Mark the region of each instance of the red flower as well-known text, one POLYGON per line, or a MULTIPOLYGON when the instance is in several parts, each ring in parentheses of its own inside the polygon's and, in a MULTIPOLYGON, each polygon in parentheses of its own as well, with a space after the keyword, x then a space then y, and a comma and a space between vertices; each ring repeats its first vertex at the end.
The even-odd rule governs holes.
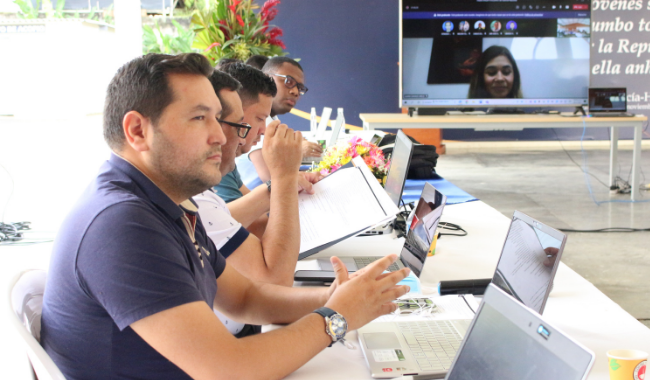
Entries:
POLYGON ((274 8, 270 10, 267 13, 262 15, 263 16, 261 17, 267 21, 271 21, 277 16, 278 10, 274 8))
POLYGON ((279 4, 280 4, 280 0, 267 0, 263 5, 261 11, 262 12, 266 12, 271 8, 279 4))
POLYGON ((269 44, 278 46, 282 48, 282 49, 286 49, 286 47, 282 41, 274 38, 272 38, 268 40, 269 44))
POLYGON ((268 36, 271 39, 275 39, 275 38, 283 35, 283 31, 279 28, 277 27, 275 27, 269 31, 268 36))
POLYGON ((232 0, 232 5, 229 5, 228 7, 234 15, 236 12, 236 8, 242 0, 232 0))
POLYGON ((270 21, 274 19, 277 14, 277 9, 271 9, 278 4, 280 4, 280 0, 267 0, 260 11, 261 19, 270 21))
POLYGON ((206 52, 210 50, 214 47, 219 46, 221 46, 221 44, 217 42, 214 43, 209 46, 209 47, 204 50, 204 52, 206 52))
POLYGON ((225 36, 226 40, 230 39, 228 31, 225 27, 227 26, 227 22, 224 20, 219 20, 218 23, 223 26, 220 26, 219 28, 225 36))
POLYGON ((245 25, 245 24, 241 16, 242 15, 236 15, 236 18, 240 26, 244 27, 245 25))

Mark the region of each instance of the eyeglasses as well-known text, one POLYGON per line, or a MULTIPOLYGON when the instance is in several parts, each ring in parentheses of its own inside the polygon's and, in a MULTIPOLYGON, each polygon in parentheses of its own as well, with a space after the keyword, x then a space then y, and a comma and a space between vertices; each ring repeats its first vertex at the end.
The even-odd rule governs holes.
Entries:
POLYGON ((305 85, 297 81, 292 77, 287 75, 274 74, 272 75, 284 78, 285 78, 284 82, 285 86, 289 89, 291 89, 297 86, 298 89, 300 93, 300 95, 305 95, 305 94, 308 90, 308 88, 304 86, 305 85))
POLYGON ((244 123, 240 123, 242 124, 227 121, 218 119, 218 123, 226 124, 232 127, 237 128, 237 131, 238 137, 242 138, 246 138, 251 128, 250 124, 244 123))

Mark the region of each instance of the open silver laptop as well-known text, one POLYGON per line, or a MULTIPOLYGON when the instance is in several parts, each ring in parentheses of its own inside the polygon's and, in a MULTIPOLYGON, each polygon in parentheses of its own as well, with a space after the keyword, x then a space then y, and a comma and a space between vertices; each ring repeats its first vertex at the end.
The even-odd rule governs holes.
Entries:
MULTIPOLYGON (((445 195, 441 193, 430 184, 426 183, 419 201, 414 211, 414 216, 409 228, 399 259, 388 268, 389 271, 395 271, 408 266, 414 274, 419 277, 422 271, 429 250, 432 244, 435 233, 447 199, 445 195)), ((348 271, 353 272, 383 257, 381 256, 369 256, 365 257, 339 257, 347 267, 348 271)), ((334 274, 332 265, 327 257, 317 259, 321 271, 332 271, 332 281, 334 278, 334 274)))
MULTIPOLYGON (((391 161, 384 188, 391 199, 398 208, 402 196, 409 167, 413 152, 413 142, 400 130, 398 130, 390 159, 391 161)), ((393 228, 393 220, 387 224, 374 228, 363 233, 359 236, 367 236, 387 234, 392 232, 393 228)))
POLYGON ((552 282, 557 271, 566 242, 566 234, 546 225, 519 211, 514 211, 510 226, 492 282, 528 307, 542 314, 552 287, 552 282))
MULTIPOLYGON (((418 341, 426 338, 413 333, 414 343, 404 338, 398 327, 392 331, 359 330, 359 337, 362 349, 374 378, 389 378, 401 376, 413 376, 428 375, 427 378, 441 378, 447 373, 445 379, 452 380, 480 379, 487 380, 543 380, 548 379, 581 380, 586 378, 595 358, 595 354, 543 320, 539 314, 518 302, 491 283, 472 322, 468 320, 463 328, 465 335, 456 354, 444 348, 419 349, 418 341)), ((454 336, 448 329, 434 334, 445 336, 454 336)))
POLYGON ((620 87, 618 88, 589 88, 589 114, 594 117, 631 117, 635 115, 627 112, 627 103, 626 88, 620 87))
POLYGON ((558 379, 569 380, 586 380, 595 358, 594 353, 543 320, 541 316, 512 299, 494 285, 490 285, 485 295, 474 320, 446 378, 448 380, 482 379, 519 380, 523 379, 532 380, 558 379))
MULTIPOLYGON (((566 235, 520 212, 515 211, 504 244, 492 283, 507 292, 524 305, 539 313, 543 312, 566 241, 566 235)), ((418 375, 444 376, 451 367, 451 363, 470 324, 470 320, 425 320, 414 322, 373 322, 359 329, 360 341, 368 333, 371 338, 371 347, 381 347, 379 341, 385 337, 391 337, 387 340, 392 346, 396 344, 395 338, 400 342, 399 349, 403 357, 420 364, 417 371, 418 375)), ((405 370, 387 375, 380 366, 384 364, 373 355, 365 354, 373 376, 378 378, 402 376, 413 371, 414 367, 400 367, 405 370)))

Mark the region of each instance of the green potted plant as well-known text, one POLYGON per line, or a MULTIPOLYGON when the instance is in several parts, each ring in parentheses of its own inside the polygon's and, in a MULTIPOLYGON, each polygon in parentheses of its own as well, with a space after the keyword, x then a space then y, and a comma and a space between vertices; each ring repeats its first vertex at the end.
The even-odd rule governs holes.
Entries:
POLYGON ((280 56, 288 54, 283 51, 286 47, 280 39, 283 30, 269 23, 276 17, 278 11, 276 7, 280 2, 279 0, 267 0, 261 8, 251 0, 212 0, 207 3, 206 8, 195 11, 192 18, 192 26, 196 35, 192 47, 201 50, 204 55, 216 63, 221 58, 234 58, 246 61, 251 55, 280 56))

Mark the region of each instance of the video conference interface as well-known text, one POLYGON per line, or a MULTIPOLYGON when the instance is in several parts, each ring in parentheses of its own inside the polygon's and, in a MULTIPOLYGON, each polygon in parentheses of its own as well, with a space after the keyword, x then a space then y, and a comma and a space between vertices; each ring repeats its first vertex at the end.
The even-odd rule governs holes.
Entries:
POLYGON ((587 105, 589 80, 590 2, 576 1, 570 3, 554 2, 491 2, 463 0, 428 2, 412 0, 402 0, 402 106, 471 106, 475 107, 556 105, 561 106, 587 105))

